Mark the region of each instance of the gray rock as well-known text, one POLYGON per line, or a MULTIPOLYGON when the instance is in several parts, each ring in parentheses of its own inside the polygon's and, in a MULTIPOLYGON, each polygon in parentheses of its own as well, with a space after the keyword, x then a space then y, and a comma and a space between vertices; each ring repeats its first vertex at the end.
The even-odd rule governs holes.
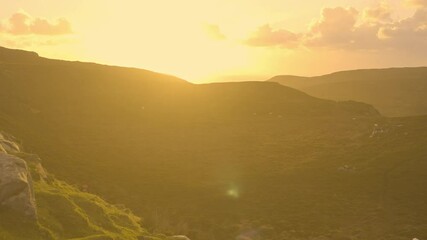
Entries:
POLYGON ((0 133, 0 152, 13 153, 20 152, 20 148, 19 148, 18 144, 17 144, 6 137, 5 136, 4 134, 0 133))
MULTIPOLYGON (((2 144, 0 144, 0 153, 7 153, 2 144)), ((4 137, 2 133, 0 133, 0 143, 3 139, 4 141, 4 137)))
POLYGON ((6 151, 0 143, 0 153, 8 153, 6 151))
POLYGON ((6 153, 11 153, 20 152, 20 150, 19 146, 15 143, 11 141, 7 140, 3 138, 2 140, 0 137, 0 145, 4 151, 8 152, 6 153))
POLYGON ((25 161, 17 157, 3 153, 0 153, 0 207, 10 209, 21 215, 31 219, 35 219, 37 218, 35 199, 33 189, 31 176, 25 161))

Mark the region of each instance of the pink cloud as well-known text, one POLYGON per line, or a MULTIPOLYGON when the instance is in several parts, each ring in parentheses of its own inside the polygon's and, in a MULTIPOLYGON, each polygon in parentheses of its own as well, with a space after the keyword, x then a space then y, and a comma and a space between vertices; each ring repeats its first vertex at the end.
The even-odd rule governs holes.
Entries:
POLYGON ((391 22, 392 20, 392 12, 390 8, 387 4, 383 3, 376 7, 366 8, 363 12, 363 17, 365 21, 372 22, 391 22))
POLYGON ((71 24, 65 19, 61 18, 54 22, 53 23, 45 19, 41 18, 34 18, 27 14, 22 12, 18 12, 14 14, 4 22, 6 23, 0 25, 0 32, 7 33, 13 35, 28 35, 32 34, 37 35, 63 35, 72 33, 71 24))
POLYGON ((339 7, 335 8, 326 8, 322 10, 322 17, 311 25, 309 32, 306 35, 306 43, 309 45, 319 46, 330 45, 337 45, 339 46, 351 44, 354 41, 353 36, 355 31, 355 27, 359 13, 356 9, 352 8, 346 8, 339 7))
POLYGON ((407 3, 414 6, 419 7, 427 7, 427 0, 407 0, 407 3))
MULTIPOLYGON (((293 33, 285 29, 278 29, 274 30, 268 25, 259 28, 245 43, 251 46, 260 46, 269 47, 280 46, 286 48, 294 48, 300 46, 311 48, 321 48, 378 51, 387 50, 410 51, 418 49, 422 49, 427 47, 427 8, 418 8, 412 16, 405 19, 395 20, 392 17, 392 12, 387 5, 381 4, 376 7, 368 8, 361 12, 353 8, 336 7, 323 9, 321 13, 321 17, 313 22, 307 31, 298 33, 293 33)), ((427 0, 413 0, 420 4, 426 2, 427 0)))

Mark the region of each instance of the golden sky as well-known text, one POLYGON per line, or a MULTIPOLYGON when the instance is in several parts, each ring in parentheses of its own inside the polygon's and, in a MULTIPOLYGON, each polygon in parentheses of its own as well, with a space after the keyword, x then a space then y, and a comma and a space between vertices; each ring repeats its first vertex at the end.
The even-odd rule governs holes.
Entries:
POLYGON ((415 66, 427 65, 427 0, 310 0, 302 1, 280 0, 183 0, 179 1, 113 0, 1 0, 0 17, 0 46, 33 50, 46 57, 73 60, 90 61, 114 65, 136 67, 176 75, 192 82, 262 80, 278 74, 286 74, 312 76, 346 69, 415 66))

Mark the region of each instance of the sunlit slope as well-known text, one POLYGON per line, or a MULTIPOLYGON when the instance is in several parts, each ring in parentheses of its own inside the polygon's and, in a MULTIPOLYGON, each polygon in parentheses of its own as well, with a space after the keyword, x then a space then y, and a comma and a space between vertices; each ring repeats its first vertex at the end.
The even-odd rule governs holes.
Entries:
POLYGON ((113 203, 124 203, 145 219, 144 226, 166 234, 185 234, 194 239, 234 239, 238 236, 265 239, 308 239, 322 236, 332 239, 351 236, 355 239, 376 239, 388 234, 395 240, 426 236, 425 216, 416 213, 426 211, 424 201, 427 191, 423 188, 426 151, 424 147, 427 132, 424 118, 404 119, 389 119, 381 117, 370 105, 354 102, 338 102, 318 99, 296 90, 273 83, 231 83, 195 85, 167 76, 140 70, 48 60, 49 64, 41 63, 1 64, 0 121, 29 147, 41 155, 47 168, 62 178, 80 185, 87 185, 90 190, 100 194, 113 203))
POLYGON ((165 236, 156 238, 140 227, 140 219, 131 213, 128 209, 124 209, 107 203, 98 196, 81 191, 67 183, 58 181, 51 176, 49 182, 43 181, 35 181, 35 188, 36 198, 39 216, 37 222, 26 222, 16 214, 12 212, 1 211, 0 228, 0 239, 5 240, 23 240, 32 239, 36 240, 77 239, 112 239, 135 240, 139 237, 152 237, 152 239, 162 239, 166 238, 165 236))
POLYGON ((9 205, 0 205, 0 240, 57 240, 70 239, 115 240, 133 240, 146 239, 157 240, 166 239, 166 235, 158 234, 151 234, 141 227, 141 219, 135 215, 127 208, 122 205, 109 204, 99 196, 92 194, 80 186, 73 186, 63 181, 59 181, 55 176, 47 172, 40 163, 40 158, 35 154, 26 153, 24 147, 17 144, 17 140, 8 134, 1 131, 2 127, 0 124, 0 140, 2 163, 2 174, 10 175, 1 179, 9 183, 8 187, 3 183, 1 191, 3 203, 5 198, 12 192, 12 197, 8 199, 14 203, 13 207, 9 205), (18 172, 28 183, 29 192, 20 192, 12 176, 18 172), (22 160, 19 165, 10 164, 5 167, 4 163, 6 158, 12 158, 22 160), (24 201, 30 197, 34 205, 24 201), (29 208, 34 215, 26 215, 29 208), (15 184, 15 190, 10 191, 12 184, 15 184), (8 148, 3 146, 13 146, 8 148))
POLYGON ((419 68, 402 68, 362 70, 339 72, 327 75, 316 77, 276 76, 268 81, 276 82, 301 90, 311 95, 325 99, 340 100, 353 100, 368 103, 373 105, 383 114, 387 116, 404 116, 423 115, 427 114, 427 96, 425 93, 427 89, 427 68, 421 67, 419 68))

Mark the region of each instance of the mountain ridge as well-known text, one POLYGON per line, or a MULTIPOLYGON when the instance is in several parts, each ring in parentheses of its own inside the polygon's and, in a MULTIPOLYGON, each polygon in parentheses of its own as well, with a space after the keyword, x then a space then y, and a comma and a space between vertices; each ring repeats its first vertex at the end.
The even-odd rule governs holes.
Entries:
POLYGON ((143 73, 146 74, 156 75, 161 78, 168 78, 172 80, 186 82, 188 82, 180 78, 171 75, 148 70, 139 68, 110 65, 102 64, 91 62, 74 61, 55 59, 46 58, 39 55, 38 53, 31 51, 17 49, 13 49, 0 46, 0 64, 30 64, 57 65, 68 64, 73 63, 82 67, 86 67, 88 68, 92 67, 103 68, 114 68, 143 73))
POLYGON ((320 98, 340 101, 347 100, 352 100, 359 101, 371 104, 381 112, 387 116, 395 117, 427 114, 427 100, 422 92, 427 88, 427 67, 409 67, 405 68, 365 69, 338 72, 320 76, 312 77, 276 76, 266 81, 281 83, 283 85, 295 88, 320 98))

